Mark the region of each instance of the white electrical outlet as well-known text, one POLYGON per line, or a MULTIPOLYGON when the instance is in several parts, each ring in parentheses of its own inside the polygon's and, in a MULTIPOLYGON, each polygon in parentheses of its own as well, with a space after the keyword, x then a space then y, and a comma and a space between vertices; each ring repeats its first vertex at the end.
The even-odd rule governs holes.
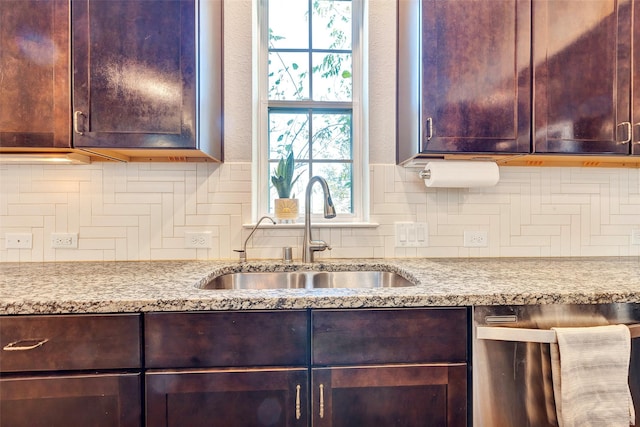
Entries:
POLYGON ((640 245, 640 229, 635 229, 631 231, 631 245, 640 245))
POLYGON ((395 235, 396 239, 396 247, 428 247, 428 224, 424 223, 402 222, 396 222, 395 227, 396 231, 395 235))
POLYGON ((464 231, 464 247, 488 247, 488 233, 485 231, 464 231))
POLYGON ((32 233, 5 233, 5 239, 6 249, 32 249, 32 233))
POLYGON ((184 243, 185 248, 211 248, 211 234, 210 230, 205 232, 185 232, 184 243))
POLYGON ((51 248, 59 248, 76 249, 78 246, 78 233, 51 233, 51 248))

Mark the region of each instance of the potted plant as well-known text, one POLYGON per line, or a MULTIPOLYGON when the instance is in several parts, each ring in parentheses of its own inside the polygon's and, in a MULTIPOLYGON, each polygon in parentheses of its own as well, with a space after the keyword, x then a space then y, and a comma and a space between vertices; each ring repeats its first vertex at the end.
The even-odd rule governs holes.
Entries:
POLYGON ((291 193, 293 186, 300 176, 300 174, 294 178, 294 158, 293 153, 291 150, 287 156, 280 159, 271 177, 271 181, 276 189, 279 198, 275 199, 274 204, 275 217, 281 222, 295 222, 298 216, 298 201, 295 197, 291 197, 291 193))

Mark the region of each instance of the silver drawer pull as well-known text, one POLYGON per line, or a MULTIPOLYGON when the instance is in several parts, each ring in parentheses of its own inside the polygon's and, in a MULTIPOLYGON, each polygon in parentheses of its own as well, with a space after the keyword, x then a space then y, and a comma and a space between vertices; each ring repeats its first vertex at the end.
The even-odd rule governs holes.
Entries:
POLYGON ((32 350, 41 346, 45 344, 49 339, 24 339, 12 342, 3 347, 3 351, 27 351, 32 350))
POLYGON ((319 414, 320 418, 324 418, 324 386, 325 385, 321 384, 319 386, 319 403, 320 401, 319 410, 319 414))
POLYGON ((295 406, 296 420, 299 420, 301 417, 301 402, 300 397, 301 387, 298 383, 298 385, 296 385, 296 399, 295 406))

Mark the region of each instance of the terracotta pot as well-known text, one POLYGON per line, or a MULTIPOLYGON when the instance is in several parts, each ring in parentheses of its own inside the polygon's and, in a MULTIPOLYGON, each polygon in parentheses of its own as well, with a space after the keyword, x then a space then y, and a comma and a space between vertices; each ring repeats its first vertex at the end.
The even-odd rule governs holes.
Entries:
POLYGON ((280 222, 289 223, 294 223, 298 217, 299 207, 298 199, 282 198, 284 199, 279 198, 274 200, 274 205, 275 215, 276 219, 280 222))

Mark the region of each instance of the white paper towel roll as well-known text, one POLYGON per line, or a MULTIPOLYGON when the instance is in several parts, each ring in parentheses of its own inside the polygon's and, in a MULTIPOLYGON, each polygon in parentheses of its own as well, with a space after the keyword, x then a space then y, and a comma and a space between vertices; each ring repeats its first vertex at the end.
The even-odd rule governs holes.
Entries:
POLYGON ((434 161, 426 164, 424 170, 426 173, 424 179, 426 187, 463 188, 487 187, 496 185, 499 180, 499 168, 495 162, 491 161, 434 161))

